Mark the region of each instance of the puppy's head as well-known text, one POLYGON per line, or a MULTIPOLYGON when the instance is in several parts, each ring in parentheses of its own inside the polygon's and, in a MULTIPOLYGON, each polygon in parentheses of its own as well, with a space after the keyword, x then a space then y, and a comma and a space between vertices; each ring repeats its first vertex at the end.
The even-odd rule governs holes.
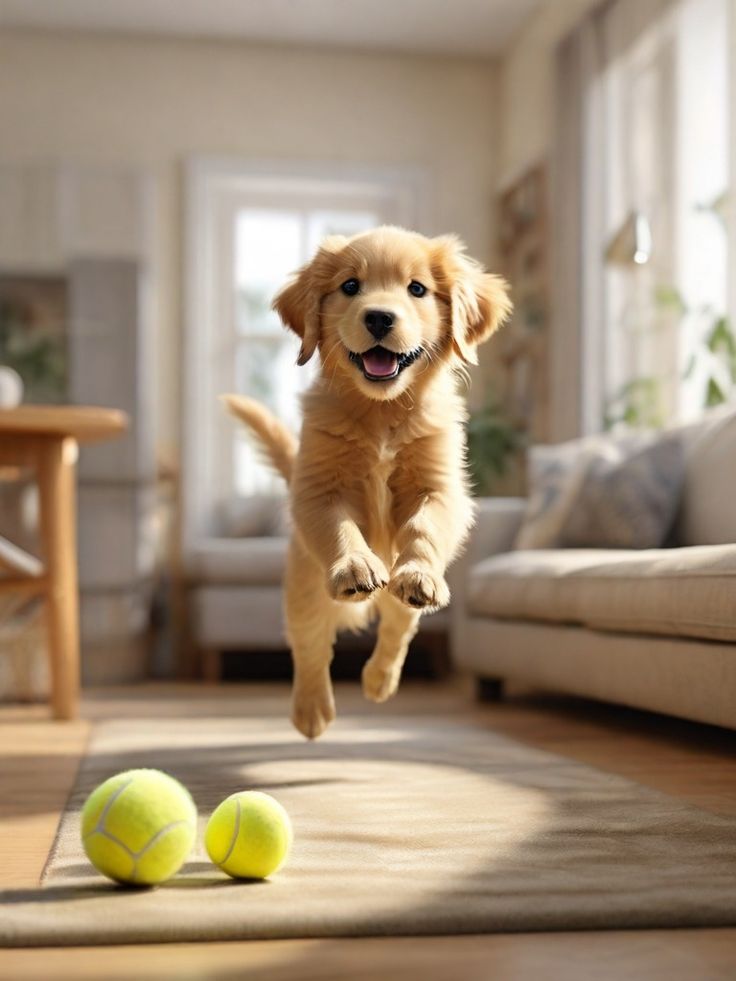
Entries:
POLYGON ((316 255, 276 297, 273 305, 285 324, 301 338, 300 364, 306 363, 318 348, 328 376, 348 381, 369 397, 380 400, 395 398, 418 380, 457 362, 477 363, 476 349, 508 315, 511 307, 503 280, 484 272, 480 266, 465 255, 462 244, 452 236, 431 239, 398 228, 384 227, 348 239, 339 235, 325 240, 316 255))

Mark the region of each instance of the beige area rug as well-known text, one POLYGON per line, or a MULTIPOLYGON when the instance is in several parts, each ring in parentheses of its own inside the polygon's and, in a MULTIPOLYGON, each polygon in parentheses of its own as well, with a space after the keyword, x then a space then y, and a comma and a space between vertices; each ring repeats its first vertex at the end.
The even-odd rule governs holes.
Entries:
POLYGON ((416 715, 404 718, 344 718, 316 745, 303 742, 284 720, 270 718, 115 721, 97 724, 39 889, 0 893, 0 943, 7 945, 59 945, 264 938, 444 934, 513 931, 736 925, 736 821, 700 810, 616 776, 526 746, 478 727, 416 715), (118 888, 97 875, 86 861, 79 842, 79 810, 88 792, 111 773, 136 766, 161 767, 189 786, 204 818, 221 799, 237 789, 260 788, 277 796, 291 813, 296 833, 291 863, 270 882, 235 883, 209 864, 201 847, 175 879, 155 891, 118 888))

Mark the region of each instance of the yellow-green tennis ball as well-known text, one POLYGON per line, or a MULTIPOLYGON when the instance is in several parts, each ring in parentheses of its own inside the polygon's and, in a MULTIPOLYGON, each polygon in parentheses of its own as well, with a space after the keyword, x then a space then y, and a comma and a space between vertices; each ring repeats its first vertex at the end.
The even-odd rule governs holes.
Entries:
POLYGON ((282 805, 268 794, 256 791, 242 791, 229 796, 212 813, 205 830, 205 846, 211 860, 229 875, 235 878, 263 879, 277 871, 287 859, 293 838, 292 825, 288 814, 282 805))
POLYGON ((123 772, 111 777, 96 788, 87 799, 82 810, 82 844, 88 857, 97 870, 117 882, 138 885, 154 885, 167 880, 179 870, 190 853, 196 836, 197 814, 195 804, 184 786, 168 774, 152 769, 136 769, 123 772))

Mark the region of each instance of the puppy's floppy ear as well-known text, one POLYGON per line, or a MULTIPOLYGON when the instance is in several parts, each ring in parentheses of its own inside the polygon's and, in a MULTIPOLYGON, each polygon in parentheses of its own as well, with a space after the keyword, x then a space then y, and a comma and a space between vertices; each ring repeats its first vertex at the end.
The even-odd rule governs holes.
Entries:
POLYGON ((437 294, 449 304, 453 347, 458 355, 467 363, 478 364, 477 346, 484 341, 506 320, 512 309, 505 282, 501 277, 484 272, 482 266, 465 254, 462 242, 454 236, 443 236, 433 240, 434 249, 433 272, 437 285, 437 294))
POLYGON ((297 364, 301 366, 309 361, 317 347, 320 337, 320 308, 323 295, 328 291, 335 268, 335 258, 349 241, 345 236, 334 235, 324 239, 314 258, 297 272, 294 279, 275 296, 272 307, 278 313, 284 324, 298 335, 302 342, 297 364))

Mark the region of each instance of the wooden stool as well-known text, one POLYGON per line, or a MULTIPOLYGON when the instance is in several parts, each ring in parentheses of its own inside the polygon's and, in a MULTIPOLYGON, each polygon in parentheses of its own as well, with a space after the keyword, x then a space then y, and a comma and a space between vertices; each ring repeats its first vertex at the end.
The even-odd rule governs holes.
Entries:
POLYGON ((40 501, 40 533, 43 556, 42 562, 4 539, 0 539, 0 566, 7 574, 0 578, 0 591, 44 594, 46 604, 53 714, 56 719, 71 719, 77 716, 80 684, 78 586, 76 542, 76 466, 79 443, 108 439, 122 434, 127 426, 126 414, 117 410, 93 407, 24 405, 11 409, 0 409, 0 466, 33 467, 38 481, 40 501))

